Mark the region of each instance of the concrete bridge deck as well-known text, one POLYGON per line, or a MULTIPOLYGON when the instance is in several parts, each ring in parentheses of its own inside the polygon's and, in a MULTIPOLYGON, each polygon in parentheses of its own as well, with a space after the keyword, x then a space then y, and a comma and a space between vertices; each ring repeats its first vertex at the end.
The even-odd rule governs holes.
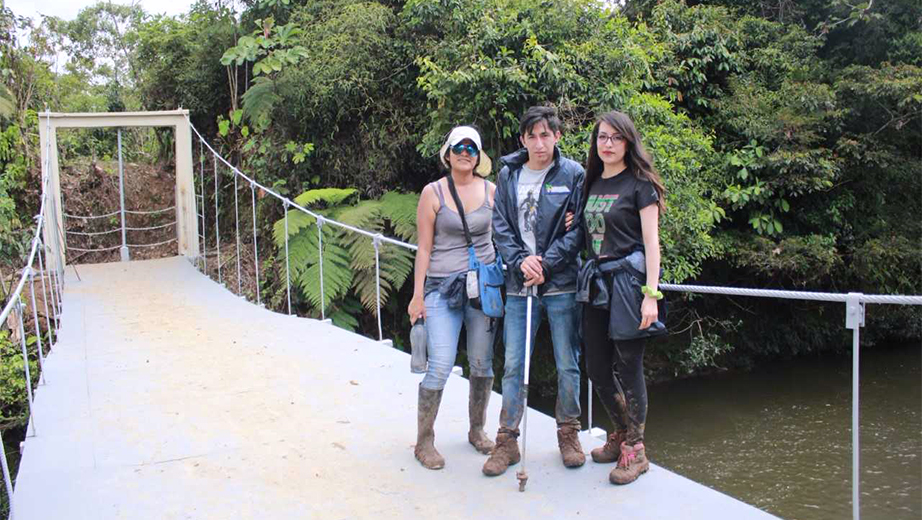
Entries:
MULTIPOLYGON (((479 471, 485 459, 467 444, 467 380, 451 376, 436 425, 436 443, 448 463, 442 471, 426 471, 414 460, 417 376, 410 375, 408 355, 325 323, 273 313, 244 301, 196 271, 184 258, 169 259, 79 267, 81 282, 68 267, 62 327, 57 345, 45 364, 47 381, 36 393, 34 420, 36 435, 27 438, 14 496, 15 519, 276 519, 299 518, 346 519, 534 519, 595 518, 672 519, 768 519, 771 515, 656 466, 630 487, 614 487, 607 483, 608 465, 588 464, 569 471, 560 464, 553 419, 532 410, 529 417, 528 490, 519 494, 513 468, 500 478, 486 478, 479 471)), ((501 398, 494 394, 488 415, 487 432, 495 435, 501 398)), ((582 441, 587 451, 601 442, 586 436, 582 441)))

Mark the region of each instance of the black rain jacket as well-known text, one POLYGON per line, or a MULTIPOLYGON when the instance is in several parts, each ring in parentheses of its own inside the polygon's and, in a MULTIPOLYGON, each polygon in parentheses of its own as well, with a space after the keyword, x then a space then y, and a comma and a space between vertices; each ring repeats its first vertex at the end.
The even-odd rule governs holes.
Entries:
MULTIPOLYGON (((536 229, 536 254, 542 257, 545 282, 537 288, 540 295, 550 291, 575 291, 579 267, 578 256, 583 246, 583 221, 582 192, 585 175, 583 167, 574 161, 562 156, 555 146, 553 164, 546 177, 538 201, 536 229), (574 221, 569 231, 565 231, 565 214, 569 211, 574 213, 574 221)), ((528 160, 528 150, 523 148, 500 159, 503 166, 498 175, 492 220, 494 243, 507 266, 506 287, 509 294, 519 294, 523 291, 524 277, 520 265, 530 253, 523 240, 519 229, 517 207, 517 183, 522 167, 528 160)))

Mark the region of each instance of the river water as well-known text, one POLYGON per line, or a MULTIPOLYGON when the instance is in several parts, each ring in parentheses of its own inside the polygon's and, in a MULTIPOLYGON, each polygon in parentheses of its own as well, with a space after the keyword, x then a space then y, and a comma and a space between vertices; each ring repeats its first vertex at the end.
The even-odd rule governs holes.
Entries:
MULTIPOLYGON (((646 442, 649 457, 657 464, 788 520, 851 519, 851 359, 847 356, 797 360, 760 367, 757 372, 724 374, 710 377, 676 381, 650 386, 646 442)), ((922 519, 922 348, 917 345, 898 348, 874 348, 861 351, 861 508, 863 520, 922 519)), ((594 405, 596 426, 607 427, 607 420, 597 400, 594 405)))

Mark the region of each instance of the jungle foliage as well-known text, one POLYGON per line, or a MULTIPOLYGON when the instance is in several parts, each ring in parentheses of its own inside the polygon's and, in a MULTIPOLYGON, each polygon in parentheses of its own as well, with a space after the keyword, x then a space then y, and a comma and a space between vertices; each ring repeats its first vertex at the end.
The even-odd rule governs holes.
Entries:
MULTIPOLYGON (((326 216, 412 242, 415 194, 441 174, 434 152, 454 124, 473 123, 482 130, 485 150, 494 160, 518 148, 518 117, 532 104, 553 104, 566 124, 561 151, 583 163, 591 127, 600 112, 618 108, 634 117, 669 191, 661 230, 667 281, 715 285, 881 293, 922 294, 922 206, 922 8, 913 0, 850 4, 842 0, 628 0, 623 6, 599 0, 289 0, 251 0, 237 13, 221 2, 199 1, 180 17, 157 16, 103 2, 81 12, 76 20, 25 20, 4 8, 0 19, 0 235, 4 273, 18 268, 38 186, 36 114, 40 110, 75 111, 189 109, 192 122, 235 164, 261 182, 326 216)), ((673 337, 657 350, 666 373, 691 373, 707 367, 757 363, 758 359, 846 348, 841 306, 701 297, 671 297, 673 337)), ((294 308, 302 315, 320 315, 316 227, 314 219, 269 197, 259 198, 257 218, 260 246, 262 288, 274 309, 285 307, 284 221, 287 214, 294 308)), ((339 324, 376 337, 373 242, 323 225, 325 310, 339 324)), ((385 244, 381 249, 386 337, 406 337, 404 314, 412 254, 385 244)), ((870 309, 864 343, 922 337, 920 313, 909 308, 870 309)), ((170 132, 129 134, 127 150, 143 150, 150 159, 170 162, 170 132)), ((62 154, 104 156, 115 151, 111 136, 62 140, 62 154)), ((223 176, 219 198, 233 197, 230 176, 223 176)), ((233 211, 223 207, 221 229, 233 229, 233 211)))

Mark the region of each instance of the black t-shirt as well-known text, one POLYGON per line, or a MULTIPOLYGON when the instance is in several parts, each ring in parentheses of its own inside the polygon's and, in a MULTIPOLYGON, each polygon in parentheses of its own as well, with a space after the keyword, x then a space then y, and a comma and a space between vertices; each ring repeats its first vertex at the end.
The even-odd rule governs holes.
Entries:
POLYGON ((630 169, 626 169, 616 176, 606 179, 600 177, 591 185, 584 213, 588 232, 589 253, 595 258, 621 258, 637 250, 642 250, 644 245, 639 210, 658 202, 658 194, 651 182, 637 178, 630 169))

